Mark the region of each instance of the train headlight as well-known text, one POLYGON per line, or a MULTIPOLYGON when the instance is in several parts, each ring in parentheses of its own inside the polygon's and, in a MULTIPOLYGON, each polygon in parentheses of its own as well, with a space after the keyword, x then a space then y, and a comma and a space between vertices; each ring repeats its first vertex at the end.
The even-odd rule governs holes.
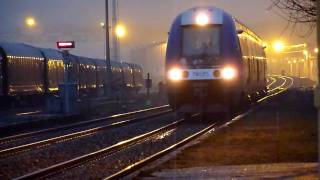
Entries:
POLYGON ((177 68, 172 68, 174 69, 169 70, 168 75, 169 79, 173 81, 178 81, 182 79, 183 75, 183 73, 181 69, 177 68))
POLYGON ((235 68, 231 67, 225 67, 224 69, 223 67, 222 73, 222 75, 221 73, 223 79, 230 80, 235 78, 237 74, 237 72, 235 68))
POLYGON ((202 26, 204 26, 208 24, 209 23, 209 19, 208 15, 204 13, 201 13, 196 16, 196 21, 197 25, 202 26))

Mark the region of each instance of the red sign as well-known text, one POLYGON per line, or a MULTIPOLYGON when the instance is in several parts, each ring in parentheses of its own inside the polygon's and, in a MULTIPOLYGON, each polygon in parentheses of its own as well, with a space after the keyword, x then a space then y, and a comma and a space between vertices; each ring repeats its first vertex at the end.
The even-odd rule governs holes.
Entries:
POLYGON ((68 49, 75 48, 75 42, 73 41, 59 41, 61 42, 57 42, 57 47, 60 49, 68 49))

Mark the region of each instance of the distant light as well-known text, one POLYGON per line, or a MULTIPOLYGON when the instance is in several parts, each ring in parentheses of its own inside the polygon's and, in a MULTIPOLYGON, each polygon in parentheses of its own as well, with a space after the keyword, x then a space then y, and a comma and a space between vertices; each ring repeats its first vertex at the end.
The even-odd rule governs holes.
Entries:
POLYGON ((315 53, 318 53, 319 51, 318 47, 317 49, 316 47, 314 50, 315 53))
POLYGON ((202 14, 198 14, 196 17, 196 21, 197 25, 204 26, 208 24, 209 22, 209 18, 207 14, 201 13, 202 14))
POLYGON ((75 42, 73 41, 59 41, 61 42, 57 42, 57 47, 60 49, 68 49, 75 48, 75 42))
POLYGON ((122 25, 117 25, 115 31, 117 37, 120 38, 124 37, 126 34, 126 30, 124 26, 122 25))
POLYGON ((32 17, 27 17, 25 20, 26 25, 29 27, 34 27, 36 24, 35 19, 32 17))
POLYGON ((279 52, 283 51, 284 47, 283 43, 280 41, 276 41, 273 45, 273 49, 277 52, 279 52))
POLYGON ((306 50, 304 50, 303 53, 306 57, 308 55, 308 51, 306 50))
POLYGON ((105 23, 104 22, 100 22, 100 25, 103 29, 105 27, 105 23))

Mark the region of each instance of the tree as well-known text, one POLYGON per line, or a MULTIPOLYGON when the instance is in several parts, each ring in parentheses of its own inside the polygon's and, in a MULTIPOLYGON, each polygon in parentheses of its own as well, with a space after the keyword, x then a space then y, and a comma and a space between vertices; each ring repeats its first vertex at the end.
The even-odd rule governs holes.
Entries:
POLYGON ((288 21, 292 23, 310 23, 315 24, 317 20, 317 7, 316 0, 271 0, 272 4, 271 8, 273 7, 277 7, 280 11, 279 15, 280 15, 288 21))

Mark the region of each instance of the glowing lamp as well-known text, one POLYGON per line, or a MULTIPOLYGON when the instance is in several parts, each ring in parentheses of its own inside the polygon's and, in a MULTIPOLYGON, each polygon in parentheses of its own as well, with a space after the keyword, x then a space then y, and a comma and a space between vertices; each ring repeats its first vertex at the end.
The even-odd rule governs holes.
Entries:
POLYGON ((225 67, 222 71, 222 73, 221 74, 223 79, 230 80, 235 78, 237 73, 236 74, 236 69, 231 67, 225 67))
POLYGON ((105 23, 104 22, 100 22, 100 25, 103 29, 105 27, 105 23))
POLYGON ((181 69, 177 68, 172 68, 174 69, 169 70, 168 75, 169 79, 173 81, 178 81, 182 79, 183 75, 183 73, 181 69))
POLYGON ((278 41, 274 43, 273 46, 273 47, 276 52, 280 52, 283 51, 284 47, 283 43, 279 41, 278 41))
POLYGON ((196 17, 196 21, 197 25, 202 26, 204 26, 208 24, 209 22, 209 18, 207 14, 201 13, 202 14, 198 14, 196 17))
POLYGON ((125 27, 121 25, 117 25, 115 31, 117 37, 120 38, 124 37, 126 35, 126 31, 125 27))
POLYGON ((25 20, 25 22, 28 27, 32 27, 36 25, 35 19, 32 17, 27 17, 25 20))

